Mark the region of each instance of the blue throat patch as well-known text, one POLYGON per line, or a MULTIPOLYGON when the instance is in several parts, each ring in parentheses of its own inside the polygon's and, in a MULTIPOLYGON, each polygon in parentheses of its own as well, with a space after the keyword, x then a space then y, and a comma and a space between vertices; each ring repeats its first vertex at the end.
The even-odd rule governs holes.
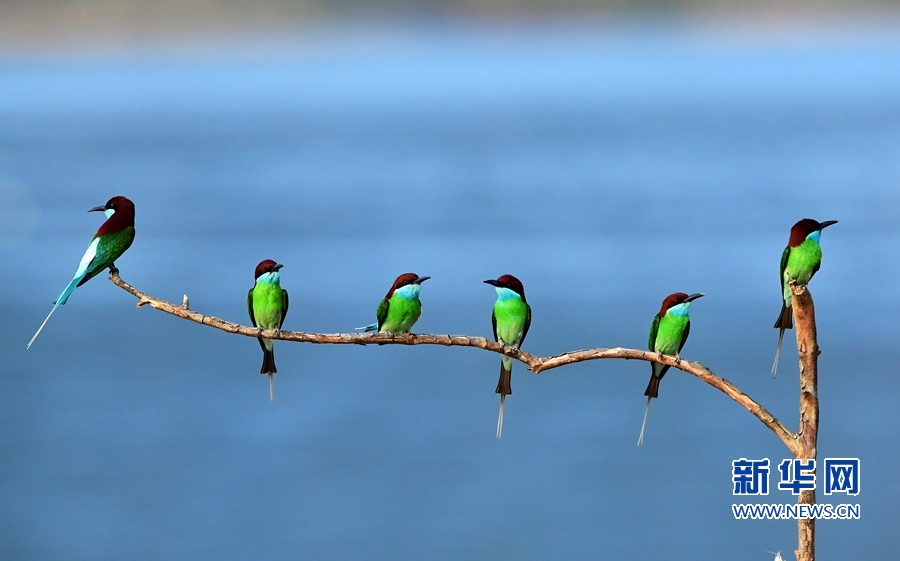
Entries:
POLYGON ((672 315, 681 317, 685 317, 689 315, 689 311, 691 303, 689 302, 684 302, 668 309, 666 313, 672 315))
POLYGON ((498 301, 505 301, 510 300, 514 298, 520 298, 519 294, 512 290, 504 287, 495 287, 498 297, 498 301))
POLYGON ((821 230, 817 230, 809 234, 806 239, 811 240, 817 243, 817 244, 820 243, 821 230))
POLYGON ((410 284, 395 290, 393 294, 408 300, 416 300, 419 298, 420 288, 421 288, 419 284, 410 284))
POLYGON ((280 271, 273 271, 260 275, 256 281, 256 283, 263 283, 280 284, 280 271))

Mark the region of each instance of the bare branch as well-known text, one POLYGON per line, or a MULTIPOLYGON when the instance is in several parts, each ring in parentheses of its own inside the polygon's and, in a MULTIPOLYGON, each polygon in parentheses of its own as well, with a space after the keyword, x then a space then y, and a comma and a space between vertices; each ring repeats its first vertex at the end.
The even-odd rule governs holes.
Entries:
MULTIPOLYGON (((799 406, 800 420, 797 438, 799 449, 795 454, 796 459, 815 459, 817 455, 817 437, 819 417, 819 406, 817 392, 817 359, 820 353, 817 341, 814 304, 810 293, 805 285, 798 285, 791 281, 792 305, 796 329, 800 376, 800 401, 799 406)), ((798 548, 795 553, 797 561, 813 561, 815 557, 815 518, 798 519, 798 548)), ((798 500, 798 504, 816 504, 816 493, 813 489, 802 491, 798 500)))
POLYGON ((263 337, 272 339, 320 344, 347 344, 368 345, 375 344, 434 345, 474 347, 508 356, 523 363, 536 374, 570 364, 599 359, 633 359, 666 364, 692 375, 721 391, 747 410, 775 433, 795 456, 799 457, 801 449, 798 437, 763 407, 729 381, 717 375, 701 364, 654 352, 622 348, 602 348, 573 351, 549 357, 539 357, 522 350, 480 337, 461 335, 452 335, 373 333, 345 333, 327 334, 287 331, 266 330, 237 324, 189 310, 186 303, 180 306, 146 295, 123 280, 114 272, 110 277, 111 281, 137 298, 139 307, 146 305, 181 318, 228 332, 251 337, 263 337))

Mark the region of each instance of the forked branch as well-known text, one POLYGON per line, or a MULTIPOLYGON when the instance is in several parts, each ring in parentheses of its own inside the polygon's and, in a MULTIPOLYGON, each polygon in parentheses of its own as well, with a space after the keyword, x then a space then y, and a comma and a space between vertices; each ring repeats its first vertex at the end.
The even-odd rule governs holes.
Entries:
POLYGON ((763 407, 729 381, 717 375, 698 362, 690 362, 668 355, 660 355, 655 352, 617 347, 613 348, 599 348, 573 351, 549 357, 541 357, 485 338, 462 335, 403 334, 381 333, 347 333, 325 334, 304 332, 267 330, 241 325, 190 310, 187 295, 181 306, 146 295, 121 279, 115 271, 110 277, 111 281, 137 298, 139 307, 146 305, 181 318, 228 332, 253 337, 320 344, 350 344, 365 345, 378 344, 433 345, 475 347, 508 356, 523 363, 536 374, 566 365, 592 360, 617 358, 641 360, 669 365, 694 376, 720 390, 747 410, 775 433, 797 458, 801 450, 799 438, 763 407))

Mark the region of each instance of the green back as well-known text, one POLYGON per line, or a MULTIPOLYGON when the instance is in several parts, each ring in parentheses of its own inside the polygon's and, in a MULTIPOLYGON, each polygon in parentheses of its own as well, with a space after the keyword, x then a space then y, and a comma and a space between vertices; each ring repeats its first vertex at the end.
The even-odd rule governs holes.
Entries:
POLYGON ((107 234, 101 237, 98 244, 96 254, 89 265, 85 277, 77 284, 80 286, 112 265, 132 244, 135 236, 135 230, 132 226, 118 232, 107 234))

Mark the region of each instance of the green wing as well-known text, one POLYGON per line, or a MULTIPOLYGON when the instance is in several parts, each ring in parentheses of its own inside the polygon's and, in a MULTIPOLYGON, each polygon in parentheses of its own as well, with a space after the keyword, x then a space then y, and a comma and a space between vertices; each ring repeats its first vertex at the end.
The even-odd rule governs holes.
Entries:
POLYGON ((81 286, 91 279, 111 266, 132 244, 135 236, 135 231, 133 227, 129 227, 119 232, 102 236, 98 244, 96 254, 87 267, 86 275, 82 279, 77 286, 81 286))
POLYGON ((279 324, 279 330, 283 324, 287 314, 289 306, 289 301, 288 292, 284 289, 282 289, 282 316, 281 321, 279 324))
MULTIPOLYGON (((248 308, 248 312, 253 326, 257 328, 257 323, 255 319, 255 316, 253 308, 253 288, 251 288, 248 293, 247 302, 248 308)), ((258 341, 264 353, 266 350, 265 346, 261 338, 258 338, 258 341)))
POLYGON ((496 315, 494 311, 492 311, 492 330, 495 342, 499 342, 499 338, 497 332, 497 326, 496 315))
POLYGON ((679 354, 685 344, 689 334, 690 330, 690 321, 688 318, 683 334, 678 350, 679 354))
POLYGON ((248 311, 251 322, 254 327, 258 327, 255 318, 253 306, 253 289, 252 287, 248 293, 247 300, 248 311))
POLYGON ((380 331, 382 326, 385 322, 388 316, 390 304, 389 300, 385 298, 380 303, 378 307, 376 312, 377 324, 377 331, 380 331))
POLYGON ((649 337, 649 350, 655 351, 655 344, 657 337, 660 322, 661 318, 656 314, 651 325, 649 337))
POLYGON ((524 341, 530 327, 531 323, 532 314, 530 305, 526 304, 526 317, 523 331, 522 336, 519 342, 520 347, 524 341))
POLYGON ((781 259, 780 263, 779 282, 783 293, 784 289, 785 283, 784 280, 784 273, 787 267, 788 262, 790 253, 790 245, 784 249, 781 259))

